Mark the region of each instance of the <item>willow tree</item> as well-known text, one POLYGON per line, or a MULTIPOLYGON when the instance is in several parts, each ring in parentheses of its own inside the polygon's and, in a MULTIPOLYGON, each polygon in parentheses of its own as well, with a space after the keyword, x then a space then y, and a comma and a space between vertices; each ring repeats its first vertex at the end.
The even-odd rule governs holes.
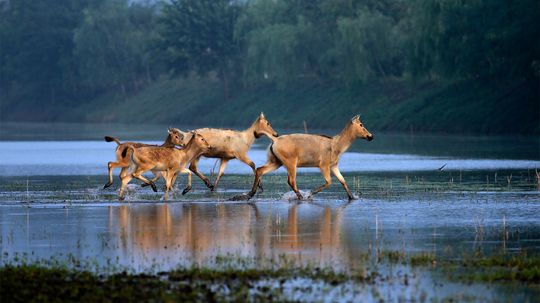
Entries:
POLYGON ((154 32, 155 22, 155 6, 135 3, 129 4, 127 0, 109 0, 93 8, 85 9, 82 22, 74 32, 73 39, 75 43, 74 54, 76 58, 80 77, 80 85, 91 92, 97 93, 109 90, 115 90, 120 89, 124 94, 128 90, 135 90, 151 80, 152 68, 148 47, 154 32))
POLYGON ((231 0, 173 0, 163 6, 163 12, 160 22, 158 47, 162 50, 167 65, 174 75, 185 74, 191 71, 204 75, 210 72, 216 72, 224 85, 225 94, 228 98, 230 94, 230 82, 236 75, 239 68, 238 55, 238 46, 234 38, 234 27, 241 8, 241 4, 231 0))

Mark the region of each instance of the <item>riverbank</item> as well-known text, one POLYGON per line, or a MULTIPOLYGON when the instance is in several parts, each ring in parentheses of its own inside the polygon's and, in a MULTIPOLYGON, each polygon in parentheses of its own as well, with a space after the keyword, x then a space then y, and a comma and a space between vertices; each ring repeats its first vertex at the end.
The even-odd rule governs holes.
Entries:
POLYGON ((32 104, 35 110, 30 113, 25 102, 2 108, 2 120, 8 121, 84 122, 95 123, 133 123, 210 126, 243 128, 250 124, 261 111, 265 112, 272 124, 281 128, 304 129, 304 120, 308 129, 341 129, 348 119, 359 113, 370 131, 398 131, 410 133, 425 132, 467 134, 540 134, 540 92, 537 79, 479 79, 463 81, 427 81, 416 83, 404 80, 392 80, 369 82, 353 87, 338 83, 308 83, 298 82, 279 89, 273 85, 264 85, 236 90, 234 94, 225 99, 221 83, 215 80, 191 78, 167 79, 163 78, 134 93, 108 93, 86 101, 65 105, 51 106, 32 104))

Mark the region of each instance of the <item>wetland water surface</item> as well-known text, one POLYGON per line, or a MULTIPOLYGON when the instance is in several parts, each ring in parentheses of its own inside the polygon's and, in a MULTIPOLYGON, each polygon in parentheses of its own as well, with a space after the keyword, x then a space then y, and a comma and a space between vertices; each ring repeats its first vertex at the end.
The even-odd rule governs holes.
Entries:
MULTIPOLYGON (((522 255, 537 256, 540 252, 540 197, 536 170, 540 168, 537 139, 520 139, 514 144, 521 147, 517 152, 500 142, 513 142, 500 139, 449 138, 450 146, 431 138, 425 139, 440 143, 417 152, 408 145, 392 149, 392 145, 369 147, 368 143, 360 140, 342 159, 340 166, 351 188, 362 196, 349 204, 338 181, 312 200, 300 202, 292 200, 283 171, 263 177, 264 191, 249 204, 228 202, 229 197, 249 189, 252 179, 249 168, 236 161, 230 162, 218 193, 209 193, 195 176, 193 191, 184 197, 177 191, 169 204, 160 201, 161 194, 133 183, 126 203, 116 202, 116 187, 119 183, 116 170, 114 188, 101 190, 106 178, 106 162, 114 158, 114 144, 96 141, 0 141, 0 241, 3 263, 24 262, 53 259, 61 262, 74 259, 85 261, 100 267, 113 267, 136 272, 168 270, 195 264, 213 267, 222 256, 263 262, 286 260, 295 264, 331 267, 337 270, 378 272, 389 277, 409 275, 411 281, 383 279, 376 284, 384 299, 393 300, 397 298, 436 299, 450 298, 495 301, 517 300, 533 301, 539 293, 538 281, 524 285, 488 284, 478 283, 471 285, 439 277, 440 273, 431 267, 417 269, 402 262, 381 262, 397 257, 427 254, 441 263, 475 257, 497 255, 522 255), (459 150, 453 144, 464 140, 466 144, 459 150)), ((298 181, 300 189, 307 191, 323 183, 318 171, 300 170, 298 181)), ((258 167, 264 163, 266 151, 263 143, 249 153, 258 167)), ((368 300, 377 300, 373 287, 353 290, 368 300)), ((214 160, 204 160, 199 167, 208 175, 214 166, 214 160)), ((338 300, 356 298, 346 291, 338 300)), ((409 142, 395 134, 393 142, 409 142)), ((185 180, 183 176, 177 182, 180 192, 185 180)), ((312 298, 305 294, 297 298, 308 300, 312 298)))

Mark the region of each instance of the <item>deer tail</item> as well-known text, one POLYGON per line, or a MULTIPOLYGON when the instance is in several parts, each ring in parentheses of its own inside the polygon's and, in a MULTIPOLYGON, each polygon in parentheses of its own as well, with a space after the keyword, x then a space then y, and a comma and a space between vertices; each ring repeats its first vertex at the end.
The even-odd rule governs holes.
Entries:
POLYGON ((104 138, 106 142, 114 142, 112 141, 116 142, 119 146, 121 143, 119 140, 119 139, 109 136, 105 136, 104 138))

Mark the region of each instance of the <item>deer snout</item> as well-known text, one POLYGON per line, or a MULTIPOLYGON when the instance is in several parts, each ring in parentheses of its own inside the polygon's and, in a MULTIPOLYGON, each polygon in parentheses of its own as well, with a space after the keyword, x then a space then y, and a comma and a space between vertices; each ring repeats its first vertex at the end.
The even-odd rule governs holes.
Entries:
POLYGON ((372 141, 374 138, 375 137, 371 134, 369 134, 366 139, 369 141, 372 141))

